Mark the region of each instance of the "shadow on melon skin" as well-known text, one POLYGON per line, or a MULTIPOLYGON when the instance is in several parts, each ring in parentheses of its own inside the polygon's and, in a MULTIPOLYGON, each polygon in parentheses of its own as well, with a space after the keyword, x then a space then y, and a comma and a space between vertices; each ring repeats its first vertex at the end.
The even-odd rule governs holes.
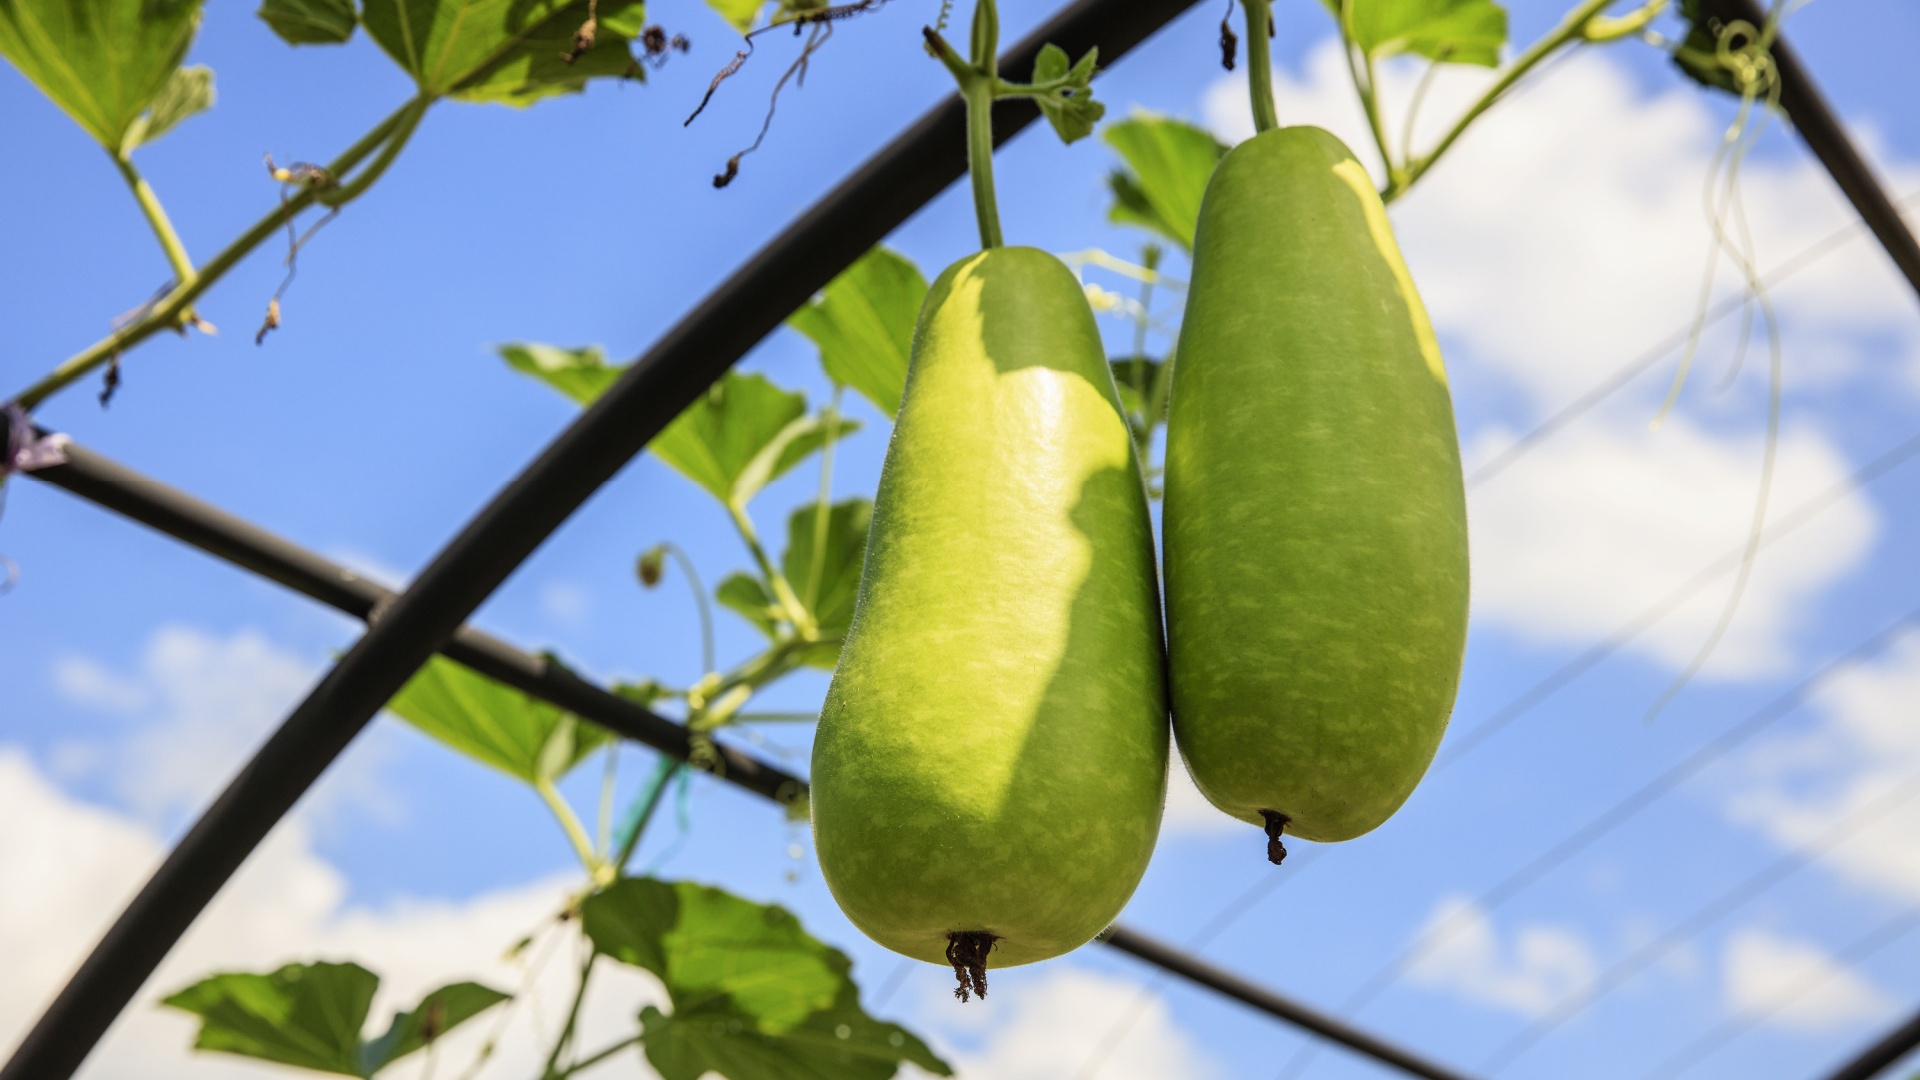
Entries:
POLYGON ((824 712, 815 758, 815 830, 823 874, 850 920, 881 945, 918 959, 961 969, 974 993, 973 968, 1016 966, 1071 951, 1103 930, 1130 898, 1151 854, 1163 805, 1169 741, 1153 541, 1139 469, 1089 308, 1069 270, 1041 251, 1003 249, 952 266, 935 284, 923 315, 907 397, 883 473, 859 614, 824 712), (963 950, 949 935, 992 938, 963 950))

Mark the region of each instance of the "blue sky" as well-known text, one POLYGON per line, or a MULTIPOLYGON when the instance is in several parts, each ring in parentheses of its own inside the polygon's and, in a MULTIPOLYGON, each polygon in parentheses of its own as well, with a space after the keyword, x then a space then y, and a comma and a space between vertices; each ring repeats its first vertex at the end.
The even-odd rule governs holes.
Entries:
MULTIPOLYGON (((1302 856, 1203 953, 1298 997, 1332 1009, 1439 917, 1463 929, 1361 1013, 1358 1022, 1472 1072, 1517 1033, 1729 889, 1800 848, 1847 837, 1582 1011, 1497 1075, 1606 1078, 1647 1074, 1716 1024, 1755 1024, 1685 1076, 1815 1075, 1920 1001, 1920 932, 1847 965, 1848 948, 1920 903, 1920 803, 1896 800, 1920 764, 1920 648, 1907 641, 1838 674, 1806 703, 1493 912, 1469 900, 1920 602, 1920 574, 1904 556, 1920 523, 1920 468, 1910 463, 1838 501, 1763 555, 1739 617, 1701 680, 1655 721, 1642 716, 1711 628, 1726 580, 1428 782, 1393 822, 1363 839, 1302 856)), ((736 184, 716 193, 708 179, 754 133, 786 39, 765 50, 690 129, 680 124, 734 41, 701 4, 654 12, 696 45, 641 86, 603 86, 526 111, 443 104, 387 179, 307 248, 278 332, 256 349, 251 332, 282 271, 270 248, 243 265, 201 306, 221 335, 157 341, 127 358, 123 390, 105 412, 79 387, 40 415, 95 448, 376 576, 408 576, 572 415, 567 402, 505 369, 490 346, 519 339, 640 352, 760 244, 949 88, 916 44, 934 5, 916 0, 843 25, 736 184)), ((23 573, 0 613, 0 949, 24 973, 0 986, 0 1043, 12 1040, 176 834, 355 631, 349 622, 54 490, 10 482, 0 545, 23 573)), ((1699 192, 1729 107, 1681 83, 1653 49, 1626 43, 1555 68, 1487 119, 1393 216, 1447 352, 1470 467, 1686 323, 1707 247, 1699 192)), ((1676 355, 1474 493, 1475 618, 1455 738, 1743 540, 1760 464, 1764 353, 1721 389, 1733 345, 1725 326, 1710 334, 1676 416, 1649 430, 1676 355)), ((531 795, 387 719, 359 740, 203 922, 151 989, 169 989, 212 968, 347 954, 413 988, 488 966, 557 896, 570 856, 531 795)), ((641 859, 792 909, 856 959, 861 981, 979 1077, 1071 1076, 1116 1022, 1129 1032, 1096 1075, 1274 1077, 1301 1043, 1290 1031, 1207 994, 1175 986, 1138 998, 1151 972, 1098 948, 998 976, 988 1008, 954 1006, 940 969, 901 966, 844 922, 821 884, 804 835, 759 801, 706 782, 694 786, 685 841, 663 827, 641 859)), ((25 80, 0 74, 1 382, 21 387, 153 291, 166 269, 107 159, 25 80)), ((690 482, 643 457, 603 490, 480 611, 479 624, 528 648, 551 648, 596 676, 690 678, 699 662, 690 601, 679 581, 642 593, 629 573, 635 552, 665 538, 689 549, 709 585, 746 562, 722 512, 690 482)), ((212 253, 275 198, 259 158, 324 160, 406 97, 404 77, 363 38, 344 48, 290 50, 238 9, 211 11, 190 59, 216 68, 220 103, 140 155, 194 255, 212 253)), ((1776 519, 1914 433, 1920 410, 1920 307, 1872 245, 1855 240, 1777 287, 1787 379, 1776 519)), ((1788 31, 1896 193, 1920 190, 1920 125, 1904 55, 1920 14, 1894 0, 1809 4, 1788 31)), ((1031 131, 1002 153, 999 174, 1007 238, 1053 250, 1137 252, 1141 236, 1104 223, 1107 149, 1031 131)), ((1249 888, 1275 879, 1254 836, 1177 793, 1158 854, 1125 920, 1185 942, 1249 888)), ((1144 107, 1245 134, 1244 91, 1217 67, 1216 8, 1204 5, 1102 77, 1111 116, 1144 107)), ((1776 266, 1849 220, 1823 175, 1778 127, 1756 149, 1743 178, 1760 264, 1776 266)), ((1279 10, 1280 115, 1360 137, 1318 5, 1292 0, 1279 10)), ((90 1067, 91 1077, 256 1074, 184 1055, 191 1027, 141 1005, 90 1067)), ((975 242, 965 190, 950 190, 891 239, 931 275, 975 242)), ((783 384, 824 392, 810 345, 781 331, 745 361, 783 384)), ((842 496, 871 491, 884 447, 882 418, 858 403, 866 430, 846 444, 834 482, 842 496)), ((759 497, 763 531, 812 492, 803 469, 759 497)), ((1475 87, 1471 72, 1438 81, 1425 116, 1444 119, 1475 87)), ((768 707, 812 708, 826 680, 806 675, 769 694, 768 707)), ((1559 17, 1557 4, 1514 7, 1514 38, 1528 41, 1559 17)), ((1325 1080, 1382 1074, 1336 1051, 1304 1073, 1325 1080)), ((769 728, 764 749, 804 763, 804 732, 769 728)), ((750 628, 720 614, 722 659, 753 648, 750 628)), ((1045 4, 1005 3, 1008 39, 1041 19, 1045 4)), ((1386 94, 1402 109, 1417 71, 1390 70, 1386 94)), ((602 1024, 649 991, 613 986, 602 1024)))

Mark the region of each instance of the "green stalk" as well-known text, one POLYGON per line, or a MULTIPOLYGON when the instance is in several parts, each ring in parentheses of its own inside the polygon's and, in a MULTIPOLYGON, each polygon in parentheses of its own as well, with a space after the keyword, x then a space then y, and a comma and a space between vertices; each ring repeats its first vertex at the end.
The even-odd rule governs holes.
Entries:
POLYGON ((619 1041, 578 1061, 559 1075, 563 1078, 585 1070, 618 1053, 641 1042, 644 1037, 643 1033, 634 1035, 619 1041))
POLYGON ((832 483, 842 385, 835 381, 828 406, 824 409, 825 435, 821 452, 821 463, 813 538, 814 544, 804 596, 805 605, 811 613, 819 599, 819 587, 824 571, 826 544, 830 529, 832 504, 832 483))
MULTIPOLYGON (((30 412, 46 399, 160 331, 176 325, 195 300, 248 255, 273 236, 301 211, 314 204, 322 193, 306 184, 206 263, 191 280, 182 280, 142 316, 61 363, 57 368, 11 400, 30 412)), ((412 99, 327 166, 329 176, 343 176, 376 150, 386 147, 379 170, 390 164, 405 136, 410 134, 431 99, 426 97, 412 99)), ((370 181, 363 177, 349 185, 347 198, 329 204, 339 206, 362 193, 370 181)))
POLYGON ((1588 22, 1616 0, 1583 0, 1554 29, 1527 48, 1457 121, 1430 152, 1423 156, 1409 159, 1399 179, 1390 178, 1388 189, 1382 193, 1383 201, 1390 202, 1408 189, 1445 154, 1471 124, 1528 73, 1569 41, 1583 38, 1588 22))
POLYGON ((1253 116, 1256 132, 1272 131, 1279 126, 1275 105, 1271 74, 1271 56, 1270 39, 1271 25, 1270 0, 1242 0, 1246 22, 1248 75, 1253 116))
POLYGON ((982 250, 989 250, 1005 245, 997 207, 992 161, 993 146, 991 124, 991 109, 993 101, 993 83, 989 80, 975 76, 962 87, 967 106, 969 169, 982 250))
POLYGON ((544 1080, 556 1080, 572 1073, 577 1067, 561 1071, 558 1066, 559 1059, 571 1042, 577 1028, 579 1018, 592 968, 598 956, 597 950, 590 950, 586 959, 582 962, 577 984, 565 1023, 553 1046, 543 1073, 544 1080))
POLYGON ((599 861, 595 855, 591 841, 573 809, 550 781, 542 779, 534 782, 535 789, 561 826, 580 861, 590 875, 598 869, 599 861))
POLYGON ((813 634, 816 629, 809 611, 801 602, 782 572, 773 564, 759 540, 753 523, 743 507, 735 504, 730 498, 726 505, 737 530, 778 601, 797 630, 804 635, 813 634))
POLYGON ((127 155, 113 153, 112 159, 124 178, 161 246, 174 275, 176 285, 190 282, 197 276, 192 262, 158 197, 127 155))

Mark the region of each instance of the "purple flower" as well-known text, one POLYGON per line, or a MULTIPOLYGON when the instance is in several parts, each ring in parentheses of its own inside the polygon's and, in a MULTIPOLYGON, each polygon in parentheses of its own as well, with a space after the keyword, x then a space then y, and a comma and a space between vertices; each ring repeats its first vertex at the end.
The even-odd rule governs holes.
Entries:
POLYGON ((65 449, 70 440, 63 434, 55 433, 40 437, 36 436, 34 426, 24 410, 18 404, 10 403, 0 410, 0 415, 4 415, 6 436, 5 453, 0 459, 0 481, 14 471, 28 472, 66 463, 65 449))

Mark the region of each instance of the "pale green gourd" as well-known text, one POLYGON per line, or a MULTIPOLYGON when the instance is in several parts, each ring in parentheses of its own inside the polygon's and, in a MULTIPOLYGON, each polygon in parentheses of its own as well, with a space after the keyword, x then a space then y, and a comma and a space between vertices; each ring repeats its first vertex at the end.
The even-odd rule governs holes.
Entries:
POLYGON ((1314 840, 1341 841, 1366 833, 1389 818, 1415 789, 1441 740, 1454 701, 1464 648, 1468 610, 1467 524, 1459 454, 1447 382, 1437 343, 1369 176, 1337 138, 1315 127, 1290 127, 1262 133, 1228 153, 1210 182, 1199 219, 1191 285, 1174 368, 1167 433, 1164 527, 1170 685, 1177 743, 1199 789, 1222 811, 1257 824, 1270 812, 1286 816, 1285 832, 1314 840))
POLYGON ((921 960, 944 962, 951 934, 985 932, 996 938, 988 966, 1010 966, 1053 957, 1085 943, 1106 927, 1129 899, 1149 860, 1162 812, 1168 751, 1162 641, 1150 524, 1141 477, 1089 307, 1074 275, 1044 251, 995 247, 960 261, 934 282, 920 317, 905 394, 880 481, 856 614, 823 709, 812 756, 812 814, 822 873, 847 917, 879 944, 921 960))

